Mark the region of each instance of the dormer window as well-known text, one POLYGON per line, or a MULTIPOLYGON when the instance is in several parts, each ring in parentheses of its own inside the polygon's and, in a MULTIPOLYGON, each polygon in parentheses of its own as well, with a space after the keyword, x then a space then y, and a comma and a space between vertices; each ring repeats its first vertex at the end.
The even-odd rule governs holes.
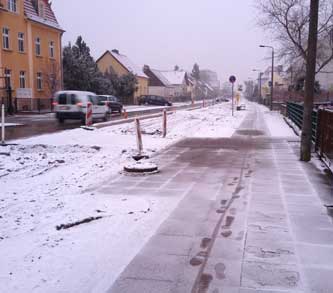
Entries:
POLYGON ((13 12, 17 12, 17 0, 8 0, 8 5, 7 7, 9 11, 13 12))

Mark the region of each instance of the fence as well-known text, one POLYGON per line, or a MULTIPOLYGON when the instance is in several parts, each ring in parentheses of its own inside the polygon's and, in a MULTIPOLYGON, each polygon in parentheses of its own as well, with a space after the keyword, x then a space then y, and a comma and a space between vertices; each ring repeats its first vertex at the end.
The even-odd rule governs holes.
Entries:
POLYGON ((328 160, 333 163, 333 110, 326 109, 328 110, 319 110, 318 125, 318 141, 316 146, 318 150, 320 155, 328 160))
MULTIPOLYGON (((327 159, 329 166, 332 171, 333 165, 333 110, 327 109, 320 109, 314 109, 312 115, 312 142, 314 143, 315 149, 320 155, 323 158, 327 159)), ((288 118, 300 129, 302 128, 303 118, 303 105, 298 103, 292 102, 287 102, 287 109, 286 113, 288 118)))

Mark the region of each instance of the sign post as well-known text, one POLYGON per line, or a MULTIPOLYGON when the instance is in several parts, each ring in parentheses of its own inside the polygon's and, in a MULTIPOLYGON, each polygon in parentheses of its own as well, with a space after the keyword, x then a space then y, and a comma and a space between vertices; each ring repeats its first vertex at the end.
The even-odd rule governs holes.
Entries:
POLYGON ((232 116, 234 116, 234 84, 236 81, 236 77, 232 75, 233 76, 230 76, 229 80, 232 85, 232 116))

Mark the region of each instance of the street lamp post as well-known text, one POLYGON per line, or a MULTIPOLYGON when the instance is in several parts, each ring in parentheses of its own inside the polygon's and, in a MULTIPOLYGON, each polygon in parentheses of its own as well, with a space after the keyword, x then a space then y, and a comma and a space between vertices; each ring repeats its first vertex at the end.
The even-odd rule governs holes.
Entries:
POLYGON ((262 99, 262 78, 263 72, 260 71, 262 70, 257 69, 253 69, 254 72, 259 72, 258 84, 259 92, 259 103, 262 99))
POLYGON ((271 94, 270 109, 272 112, 273 108, 273 101, 274 85, 274 47, 271 46, 261 45, 258 47, 265 48, 270 48, 272 51, 272 63, 271 80, 271 94))

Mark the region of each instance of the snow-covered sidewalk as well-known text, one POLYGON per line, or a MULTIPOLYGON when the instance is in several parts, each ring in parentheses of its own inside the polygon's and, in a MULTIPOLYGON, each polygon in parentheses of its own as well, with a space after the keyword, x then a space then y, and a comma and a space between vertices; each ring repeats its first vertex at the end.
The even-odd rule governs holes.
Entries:
MULTIPOLYGON (((130 261, 164 220, 176 206, 181 198, 154 198, 150 195, 126 197, 123 193, 112 197, 94 192, 95 188, 118 178, 119 172, 134 152, 136 144, 133 124, 125 124, 91 131, 77 129, 15 141, 16 145, 1 147, 0 154, 0 221, 1 225, 0 238, 0 292, 103 292, 117 276, 122 268, 130 261), (65 224, 78 225, 64 230, 65 224)), ((161 138, 162 117, 142 121, 143 141, 145 152, 152 156, 176 141, 185 137, 230 137, 245 117, 246 111, 235 112, 235 117, 231 117, 231 104, 227 103, 192 111, 180 111, 168 116, 168 133, 166 138, 161 138)))

